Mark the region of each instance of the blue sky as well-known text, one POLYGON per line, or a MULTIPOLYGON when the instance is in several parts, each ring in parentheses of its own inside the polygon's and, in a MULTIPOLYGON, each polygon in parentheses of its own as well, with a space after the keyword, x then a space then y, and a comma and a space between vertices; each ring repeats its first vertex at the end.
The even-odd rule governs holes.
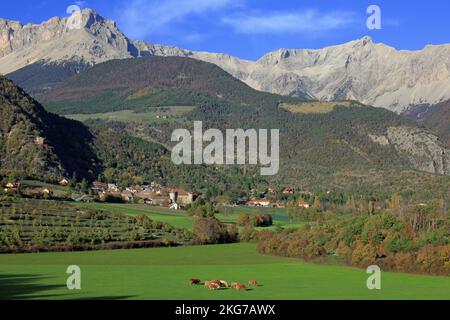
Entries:
POLYGON ((317 48, 342 43, 369 35, 377 42, 383 42, 396 48, 414 50, 421 49, 428 44, 450 43, 450 0, 409 1, 403 0, 286 0, 282 1, 268 0, 89 0, 83 1, 49 0, 15 0, 3 2, 0 8, 0 17, 25 22, 39 23, 54 16, 65 16, 67 6, 77 3, 83 8, 92 8, 104 17, 116 20, 120 29, 131 38, 148 40, 154 43, 180 46, 186 49, 226 53, 246 59, 256 60, 266 53, 281 48, 317 48), (368 6, 374 4, 381 8, 382 30, 369 30, 366 26, 366 21, 369 16, 366 12, 368 6))

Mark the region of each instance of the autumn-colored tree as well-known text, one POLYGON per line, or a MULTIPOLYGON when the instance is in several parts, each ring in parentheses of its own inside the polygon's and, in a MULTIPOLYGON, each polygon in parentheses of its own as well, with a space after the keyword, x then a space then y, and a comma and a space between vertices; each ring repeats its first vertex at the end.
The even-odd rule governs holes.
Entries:
MULTIPOLYGON (((203 243, 212 244, 231 242, 237 241, 228 231, 226 226, 215 217, 208 217, 204 218, 197 218, 194 223, 193 232, 199 241, 203 243)), ((233 235, 236 236, 236 234, 233 235)))
POLYGON ((401 206, 401 202, 402 200, 400 195, 396 194, 395 194, 391 196, 391 197, 388 201, 388 208, 392 213, 399 214, 400 212, 401 206))
POLYGON ((322 209, 322 206, 320 198, 317 196, 314 197, 313 208, 318 209, 322 209))
POLYGON ((376 259, 376 252, 374 248, 369 244, 365 244, 360 241, 357 241, 354 250, 353 250, 351 259, 353 265, 359 266, 362 267, 366 267, 375 263, 376 259))
POLYGON ((252 225, 252 222, 250 218, 250 215, 244 213, 240 213, 237 218, 237 224, 240 226, 248 226, 252 225))
POLYGON ((356 206, 355 201, 353 196, 349 196, 351 197, 348 197, 346 204, 346 208, 349 210, 353 211, 356 210, 356 206))

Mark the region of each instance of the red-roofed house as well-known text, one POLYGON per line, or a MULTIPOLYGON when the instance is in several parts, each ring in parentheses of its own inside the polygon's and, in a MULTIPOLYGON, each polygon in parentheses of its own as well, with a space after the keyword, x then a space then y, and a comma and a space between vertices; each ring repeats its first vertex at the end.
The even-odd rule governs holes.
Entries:
POLYGON ((187 204, 192 204, 193 200, 193 193, 190 192, 183 189, 170 189, 169 192, 169 196, 172 203, 177 203, 182 206, 189 205, 187 204))
POLYGON ((285 187, 282 192, 284 194, 294 194, 294 189, 290 187, 285 187))

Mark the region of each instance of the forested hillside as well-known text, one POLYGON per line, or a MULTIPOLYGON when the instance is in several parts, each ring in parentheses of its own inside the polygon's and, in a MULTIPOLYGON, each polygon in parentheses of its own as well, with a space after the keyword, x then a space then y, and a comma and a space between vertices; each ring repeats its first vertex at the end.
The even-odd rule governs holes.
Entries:
POLYGON ((45 63, 43 60, 35 63, 8 74, 7 77, 12 80, 16 84, 24 89, 30 95, 34 96, 42 94, 64 80, 72 76, 88 69, 90 65, 80 62, 71 62, 71 61, 60 63, 45 63))
POLYGON ((10 81, 5 78, 0 78, 0 176, 20 179, 29 178, 55 182, 63 177, 92 180, 101 176, 111 182, 117 182, 125 186, 134 183, 148 183, 155 181, 163 184, 184 187, 191 189, 204 189, 213 184, 215 188, 240 190, 245 187, 246 192, 260 179, 252 177, 241 177, 231 168, 221 172, 205 166, 176 166, 171 163, 169 151, 161 145, 114 131, 108 128, 90 128, 79 122, 67 119, 45 111, 43 107, 10 81))
POLYGON ((46 107, 50 111, 61 114, 80 113, 95 113, 108 112, 129 109, 143 109, 149 107, 182 105, 187 106, 196 106, 205 104, 231 102, 241 106, 271 103, 278 101, 290 101, 294 99, 256 91, 230 75, 215 65, 188 58, 172 57, 147 57, 147 58, 115 60, 97 65, 75 77, 69 79, 38 98, 46 107))
POLYGON ((170 145, 170 133, 177 128, 192 129, 193 121, 200 120, 204 122, 204 129, 211 128, 249 128, 280 129, 280 170, 277 176, 268 177, 271 183, 290 184, 309 189, 319 188, 382 192, 386 193, 399 191, 408 192, 447 193, 450 178, 440 175, 450 173, 450 154, 431 131, 421 128, 414 122, 403 118, 394 113, 381 108, 375 108, 350 101, 336 102, 334 107, 325 108, 318 103, 308 102, 308 108, 301 107, 304 101, 256 91, 241 82, 214 65, 186 58, 149 57, 137 59, 116 60, 97 65, 55 87, 40 98, 48 109, 63 114, 79 113, 92 114, 128 109, 138 114, 164 106, 197 106, 194 110, 176 121, 142 122, 101 121, 91 122, 97 126, 131 134, 150 141, 157 141, 164 145, 170 145), (298 108, 303 112, 295 112, 298 108))
POLYGON ((0 148, 1 170, 4 175, 15 174, 38 178, 57 179, 63 176, 71 176, 74 172, 81 176, 89 177, 99 173, 101 169, 100 162, 92 148, 94 137, 87 127, 81 123, 63 118, 45 111, 42 106, 29 96, 21 89, 15 86, 11 81, 1 76, 0 81, 0 148))

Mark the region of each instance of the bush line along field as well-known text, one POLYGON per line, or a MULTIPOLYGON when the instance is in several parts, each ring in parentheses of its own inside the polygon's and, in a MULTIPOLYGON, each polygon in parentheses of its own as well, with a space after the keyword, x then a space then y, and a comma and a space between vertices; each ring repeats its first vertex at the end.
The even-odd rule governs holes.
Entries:
POLYGON ((0 255, 0 277, 2 284, 0 298, 15 299, 168 299, 374 299, 450 299, 450 278, 402 274, 382 272, 382 290, 367 290, 366 281, 369 275, 364 270, 338 266, 308 264, 295 259, 267 256, 256 253, 255 244, 241 244, 126 250, 86 252, 7 255, 0 255), (257 280, 260 285, 247 291, 223 290, 211 291, 201 286, 191 286, 188 281, 192 277, 207 280, 215 278, 244 283, 251 279, 257 280), (82 272, 82 291, 68 291, 65 285, 67 278, 66 269, 68 265, 79 265, 82 272))

